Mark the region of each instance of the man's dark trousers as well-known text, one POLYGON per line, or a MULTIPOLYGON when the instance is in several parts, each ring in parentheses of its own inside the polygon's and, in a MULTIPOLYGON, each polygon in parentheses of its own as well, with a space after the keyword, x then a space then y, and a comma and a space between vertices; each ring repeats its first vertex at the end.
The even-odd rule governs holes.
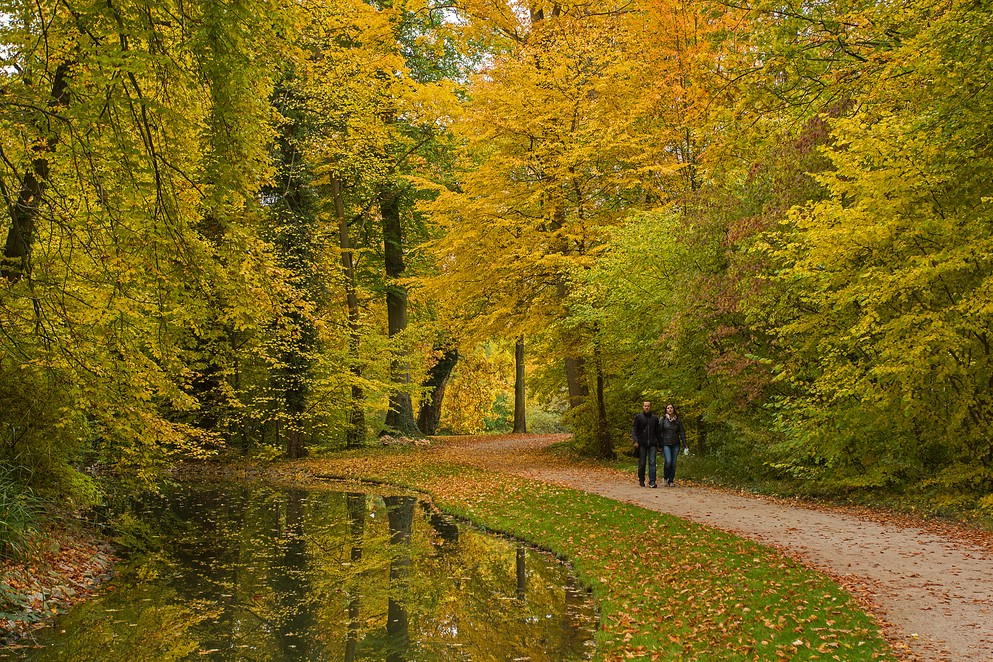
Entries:
POLYGON ((639 460, 638 471, 639 482, 643 487, 645 483, 646 466, 647 464, 648 472, 649 484, 652 485, 656 484, 657 469, 657 447, 653 445, 651 446, 642 443, 638 445, 639 460))

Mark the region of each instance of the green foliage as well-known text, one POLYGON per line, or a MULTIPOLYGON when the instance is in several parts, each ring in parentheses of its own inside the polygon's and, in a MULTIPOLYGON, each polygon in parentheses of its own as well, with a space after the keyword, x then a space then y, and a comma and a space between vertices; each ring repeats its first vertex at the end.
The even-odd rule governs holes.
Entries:
POLYGON ((983 12, 966 7, 835 4, 791 7, 756 5, 740 16, 748 30, 715 32, 710 44, 728 70, 724 91, 698 125, 711 127, 694 185, 658 210, 630 214, 610 238, 575 298, 597 324, 613 393, 674 401, 705 435, 706 464, 724 480, 805 481, 838 492, 921 490, 937 502, 975 505, 991 488, 993 410, 990 403, 989 299, 989 162, 983 148, 989 63, 983 46, 966 53, 963 45, 982 30, 983 12))
POLYGON ((4 106, 18 109, 0 119, 0 188, 5 198, 0 224, 8 238, 0 311, 4 332, 0 347, 0 397, 16 406, 3 412, 17 445, 4 455, 25 463, 39 488, 92 501, 93 485, 74 470, 85 460, 144 484, 155 479, 164 464, 178 456, 210 452, 217 444, 215 405, 228 390, 224 381, 235 361, 232 339, 251 352, 250 331, 258 328, 273 309, 272 264, 257 234, 257 186, 267 175, 269 69, 279 48, 273 34, 285 13, 264 2, 235 3, 221 16, 214 3, 28 3, 12 0, 3 4, 4 106), (16 200, 34 186, 31 205, 16 200), (9 249, 19 237, 21 257, 9 249))
MULTIPOLYGON (((553 434, 566 432, 567 428, 562 419, 563 415, 561 411, 552 408, 552 404, 541 405, 537 405, 529 403, 526 408, 526 417, 528 432, 534 434, 553 434)), ((565 409, 561 404, 559 408, 565 409)))
POLYGON ((984 109, 992 99, 980 81, 991 72, 982 50, 966 55, 959 44, 985 20, 967 8, 954 6, 930 16, 930 23, 895 48, 879 75, 880 84, 855 115, 830 122, 836 146, 828 152, 834 169, 819 176, 830 197, 792 211, 788 222, 769 234, 762 250, 773 259, 775 284, 788 296, 789 312, 781 303, 773 331, 784 350, 778 376, 793 392, 776 399, 777 420, 787 439, 781 446, 784 464, 793 471, 828 477, 840 486, 887 489, 919 481, 953 493, 979 495, 993 489, 993 453, 989 441, 993 420, 990 379, 993 374, 989 342, 991 261, 989 174, 993 164, 980 146, 985 140, 984 109))
POLYGON ((582 449, 599 455, 626 446, 628 422, 640 397, 677 403, 723 475, 786 476, 848 491, 926 489, 950 504, 980 504, 993 487, 993 270, 987 125, 993 102, 986 11, 979 6, 856 2, 719 4, 634 3, 626 12, 595 4, 508 14, 485 2, 461 3, 458 21, 438 3, 146 2, 3 0, 0 141, 0 228, 7 236, 0 283, 0 459, 18 465, 39 495, 84 504, 100 499, 90 467, 148 485, 179 457, 208 457, 229 445, 245 452, 341 442, 357 411, 368 416, 363 433, 376 432, 389 400, 418 399, 440 335, 459 345, 464 358, 450 386, 449 430, 503 429, 509 392, 505 366, 467 346, 527 336, 531 396, 577 406, 565 417, 582 449))
MULTIPOLYGON (((617 388, 613 388, 608 391, 609 396, 606 401, 606 411, 612 445, 616 454, 623 455, 630 451, 631 443, 631 425, 634 417, 641 409, 641 402, 637 395, 631 396, 630 392, 624 392, 617 388)), ((596 433, 597 419, 596 404, 592 399, 569 409, 562 415, 562 425, 573 433, 572 447, 581 457, 602 457, 602 453, 596 433)))
MULTIPOLYGON (((16 478, 14 468, 4 463, 0 463, 0 558, 5 559, 19 557, 26 552, 31 537, 37 530, 39 502, 30 489, 23 486, 16 478)), ((0 596, 1 602, 4 596, 0 596)))
POLYGON ((93 458, 92 450, 94 426, 78 408, 79 394, 77 390, 60 383, 56 372, 31 366, 24 366, 14 372, 0 371, 0 463, 17 468, 17 474, 43 498, 56 499, 71 507, 85 507, 99 502, 99 489, 93 477, 80 471, 79 467, 93 458))

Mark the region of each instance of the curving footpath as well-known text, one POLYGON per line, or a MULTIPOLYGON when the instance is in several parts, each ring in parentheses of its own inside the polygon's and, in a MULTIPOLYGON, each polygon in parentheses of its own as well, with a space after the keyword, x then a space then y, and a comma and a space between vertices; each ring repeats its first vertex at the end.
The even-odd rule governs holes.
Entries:
POLYGON ((492 438, 452 438, 437 446, 437 452, 460 453, 463 460, 490 469, 509 472, 590 492, 711 526, 779 548, 792 557, 829 574, 861 599, 879 620, 896 653, 906 660, 993 661, 993 550, 918 527, 876 521, 845 512, 793 505, 776 500, 679 483, 674 488, 641 489, 631 474, 614 469, 556 461, 542 450, 563 436, 511 435, 492 438))

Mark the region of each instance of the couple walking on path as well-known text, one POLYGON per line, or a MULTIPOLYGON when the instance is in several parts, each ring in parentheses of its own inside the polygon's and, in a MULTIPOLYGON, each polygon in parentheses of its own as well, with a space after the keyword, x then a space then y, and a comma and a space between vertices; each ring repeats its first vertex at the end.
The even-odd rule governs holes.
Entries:
POLYGON ((633 445, 638 455, 638 476, 640 486, 645 487, 646 465, 648 470, 649 487, 656 488, 657 458, 658 449, 661 445, 664 460, 663 481, 668 486, 674 486, 676 463, 680 449, 688 449, 685 431, 682 421, 672 404, 666 405, 665 412, 661 418, 651 412, 651 403, 646 400, 643 404, 643 411, 635 417, 632 430, 633 445))

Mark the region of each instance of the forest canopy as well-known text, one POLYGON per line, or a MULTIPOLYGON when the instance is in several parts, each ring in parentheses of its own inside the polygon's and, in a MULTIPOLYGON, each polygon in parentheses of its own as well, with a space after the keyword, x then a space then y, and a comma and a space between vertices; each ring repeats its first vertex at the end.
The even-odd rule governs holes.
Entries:
POLYGON ((972 2, 582 2, 179 0, 1 0, 0 5, 0 230, 5 240, 0 282, 0 481, 10 494, 27 491, 81 505, 98 502, 107 479, 145 486, 178 460, 234 455, 286 457, 444 432, 570 430, 577 451, 609 459, 628 446, 630 420, 644 399, 677 404, 698 453, 734 475, 809 481, 833 490, 920 490, 945 506, 993 509, 993 177, 990 9, 972 2))

